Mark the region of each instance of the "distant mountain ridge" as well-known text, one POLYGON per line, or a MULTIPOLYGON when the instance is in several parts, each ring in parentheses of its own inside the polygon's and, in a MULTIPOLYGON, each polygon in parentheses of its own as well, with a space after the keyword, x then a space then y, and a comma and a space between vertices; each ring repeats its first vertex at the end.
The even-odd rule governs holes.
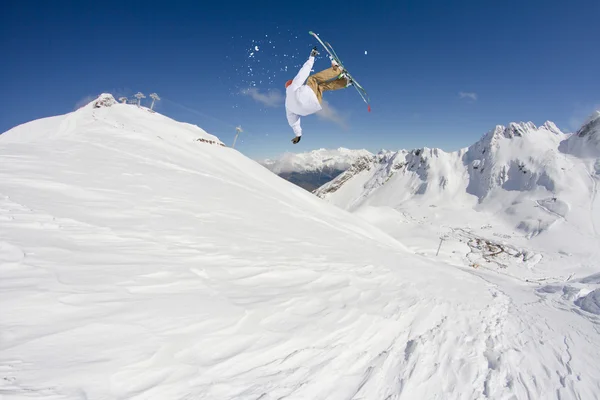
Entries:
POLYGON ((258 161, 264 166, 281 177, 309 191, 312 191, 332 180, 341 173, 348 169, 352 165, 360 160, 366 160, 373 156, 368 150, 352 150, 341 147, 337 149, 319 149, 304 153, 285 153, 280 157, 276 159, 269 159, 258 161))
MULTIPOLYGON (((408 203, 421 203, 433 206, 443 204, 460 204, 466 207, 503 213, 508 220, 520 214, 522 219, 515 219, 514 224, 528 235, 536 235, 554 222, 536 214, 537 202, 553 198, 552 205, 563 218, 573 204, 594 201, 597 177, 600 167, 600 112, 595 112, 575 134, 564 133, 553 123, 548 121, 538 127, 531 122, 510 123, 506 126, 498 125, 472 145, 454 152, 425 148, 393 152, 383 151, 354 165, 335 179, 315 191, 316 195, 350 211, 366 206, 381 206, 399 208, 408 203)), ((581 224, 589 224, 589 220, 577 222, 581 224)))
POLYGON ((598 157, 600 153, 600 110, 594 112, 575 134, 571 136, 568 140, 561 143, 561 151, 579 156, 579 157, 588 158, 598 157))

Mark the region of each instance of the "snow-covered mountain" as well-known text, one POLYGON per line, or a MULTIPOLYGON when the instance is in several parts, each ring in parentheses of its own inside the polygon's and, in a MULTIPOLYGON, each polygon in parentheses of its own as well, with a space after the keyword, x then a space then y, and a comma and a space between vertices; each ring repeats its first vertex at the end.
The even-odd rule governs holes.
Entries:
MULTIPOLYGON (((600 158, 600 111, 595 111, 576 133, 567 140, 561 143, 561 150, 566 153, 573 154, 583 158, 600 158)), ((600 164, 597 169, 600 170, 600 164)))
POLYGON ((526 123, 512 123, 507 127, 499 125, 482 137, 480 141, 469 147, 456 152, 447 153, 439 149, 422 148, 410 151, 402 150, 397 152, 383 151, 373 157, 367 162, 358 163, 337 179, 319 189, 316 194, 346 208, 354 208, 369 200, 372 194, 385 186, 389 188, 402 186, 399 196, 391 196, 389 200, 397 204, 420 195, 429 200, 435 197, 452 197, 463 194, 475 196, 481 203, 490 192, 499 187, 515 191, 532 190, 538 186, 548 186, 552 184, 546 175, 546 169, 560 164, 561 152, 557 149, 568 136, 564 134, 552 122, 547 122, 538 129, 532 122, 526 123))
MULTIPOLYGON (((518 207, 538 207, 538 203, 530 202, 531 198, 552 198, 557 207, 566 210, 565 197, 582 197, 589 200, 595 189, 596 164, 590 168, 587 158, 578 156, 600 157, 600 149, 595 147, 598 143, 600 118, 595 114, 575 135, 563 134, 553 123, 547 122, 538 128, 532 122, 522 123, 512 123, 507 126, 498 125, 470 147, 449 153, 436 149, 424 148, 410 151, 382 152, 372 157, 370 161, 357 163, 333 181, 318 189, 315 194, 341 207, 351 210, 367 205, 398 207, 407 202, 433 204, 457 203, 478 209, 511 214, 518 207)), ((520 227, 530 234, 538 228, 537 221, 532 225, 519 220, 520 227)))
POLYGON ((360 160, 366 160, 372 158, 372 153, 366 150, 352 150, 344 148, 332 149, 320 149, 304 153, 285 153, 280 157, 276 159, 266 159, 259 162, 274 173, 291 182, 310 191, 314 190, 333 179, 352 165, 360 160))
MULTIPOLYGON (((537 254, 536 269, 529 264, 525 269, 507 262, 496 265, 489 259, 485 259, 485 265, 491 262, 494 270, 528 281, 566 278, 598 271, 600 255, 600 202, 597 195, 600 170, 600 122, 599 113, 595 113, 576 134, 564 134, 550 121, 537 128, 532 122, 496 126, 473 145, 455 152, 426 148, 409 151, 381 152, 368 161, 356 164, 332 181, 314 192, 319 196, 372 222, 416 251, 425 247, 435 250, 441 237, 460 247, 475 240, 499 246, 509 245, 516 249, 514 255, 537 254), (422 242, 424 236, 429 237, 428 241, 422 242)), ((460 261, 473 261, 473 247, 458 252, 460 261)), ((481 267, 480 261, 472 264, 481 267)))
MULTIPOLYGON (((270 399, 283 398, 338 399, 518 398, 555 399, 598 398, 600 383, 596 365, 600 355, 600 336, 597 331, 600 277, 594 260, 569 255, 562 267, 575 275, 566 280, 550 276, 541 283, 525 282, 482 267, 499 249, 461 229, 466 244, 446 243, 437 258, 428 231, 406 223, 413 241, 421 239, 421 249, 413 250, 365 220, 332 205, 282 179, 199 128, 132 105, 116 104, 110 95, 105 95, 71 114, 29 122, 0 135, 0 388, 3 398, 94 399, 270 399), (459 257, 468 243, 468 259, 483 265, 477 269, 459 257)), ((538 272, 541 255, 506 244, 502 248, 505 259, 516 259, 506 268, 538 272)), ((422 155, 403 155, 416 163, 422 155)))

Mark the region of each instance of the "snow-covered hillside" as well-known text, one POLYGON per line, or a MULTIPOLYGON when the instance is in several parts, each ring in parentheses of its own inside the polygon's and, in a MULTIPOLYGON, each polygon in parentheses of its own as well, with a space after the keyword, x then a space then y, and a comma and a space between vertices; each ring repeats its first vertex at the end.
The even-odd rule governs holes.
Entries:
POLYGON ((328 203, 282 179, 195 126, 183 124, 132 105, 115 104, 107 94, 72 114, 31 122, 0 135, 0 394, 7 399, 36 398, 59 399, 308 399, 485 399, 595 399, 600 394, 598 315, 598 274, 545 285, 529 284, 507 278, 500 284, 487 270, 468 267, 455 261, 445 248, 438 259, 423 251, 417 254, 392 237, 362 219, 328 203))

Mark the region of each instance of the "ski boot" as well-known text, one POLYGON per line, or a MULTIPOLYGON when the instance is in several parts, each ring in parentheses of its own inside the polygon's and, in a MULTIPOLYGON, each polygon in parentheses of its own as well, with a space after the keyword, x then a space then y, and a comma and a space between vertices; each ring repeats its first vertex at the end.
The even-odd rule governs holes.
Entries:
POLYGON ((310 57, 315 57, 320 54, 319 53, 316 46, 314 46, 310 54, 310 57))
POLYGON ((337 69, 341 72, 344 71, 343 67, 339 65, 337 61, 331 56, 329 56, 329 57, 331 61, 331 65, 334 70, 337 69))
POLYGON ((353 79, 347 74, 343 72, 340 76, 341 78, 345 78, 347 80, 347 84, 346 87, 352 86, 354 83, 353 79))
POLYGON ((291 140, 293 144, 297 144, 301 139, 301 136, 297 136, 291 140))

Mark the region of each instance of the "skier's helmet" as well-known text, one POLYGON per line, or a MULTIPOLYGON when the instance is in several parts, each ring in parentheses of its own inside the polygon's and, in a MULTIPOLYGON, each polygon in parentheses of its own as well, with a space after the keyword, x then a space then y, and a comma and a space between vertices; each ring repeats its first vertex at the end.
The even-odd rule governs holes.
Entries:
POLYGON ((285 86, 286 88, 290 86, 292 84, 293 80, 288 80, 285 84, 285 86))

